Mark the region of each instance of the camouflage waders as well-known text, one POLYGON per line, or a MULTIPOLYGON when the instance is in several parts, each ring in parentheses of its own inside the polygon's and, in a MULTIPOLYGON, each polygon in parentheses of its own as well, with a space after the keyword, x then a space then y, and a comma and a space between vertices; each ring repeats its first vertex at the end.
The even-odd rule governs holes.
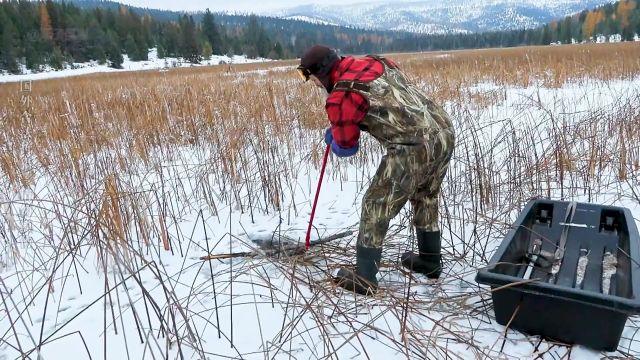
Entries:
POLYGON ((359 235, 357 244, 366 248, 381 248, 387 232, 390 220, 394 218, 409 200, 412 204, 414 212, 414 224, 417 228, 428 231, 438 231, 438 198, 440 187, 447 170, 454 146, 454 130, 448 115, 443 109, 424 96, 397 68, 394 64, 383 58, 377 57, 385 66, 385 71, 380 77, 370 82, 348 81, 339 81, 334 85, 335 90, 356 91, 368 99, 370 107, 367 116, 360 124, 361 129, 368 132, 383 144, 387 151, 363 199, 359 235))

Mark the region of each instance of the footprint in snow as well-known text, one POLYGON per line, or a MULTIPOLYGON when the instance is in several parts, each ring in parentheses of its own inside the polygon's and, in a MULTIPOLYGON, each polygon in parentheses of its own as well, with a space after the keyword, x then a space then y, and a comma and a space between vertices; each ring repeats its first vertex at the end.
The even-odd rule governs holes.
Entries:
POLYGON ((66 324, 70 319, 71 318, 66 318, 62 319, 58 320, 58 321, 55 326, 58 327, 56 326, 61 326, 66 324))

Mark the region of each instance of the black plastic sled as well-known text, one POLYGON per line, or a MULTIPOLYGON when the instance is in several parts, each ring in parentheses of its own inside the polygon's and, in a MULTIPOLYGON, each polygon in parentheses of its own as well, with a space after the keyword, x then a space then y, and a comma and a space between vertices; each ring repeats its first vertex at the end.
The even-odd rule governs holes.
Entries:
POLYGON ((570 344, 581 344, 597 350, 616 351, 628 316, 640 313, 640 240, 635 222, 630 211, 625 208, 573 202, 542 200, 532 200, 525 207, 486 267, 478 272, 475 281, 492 287, 492 297, 496 318, 498 323, 531 335, 540 335, 548 339, 570 344))

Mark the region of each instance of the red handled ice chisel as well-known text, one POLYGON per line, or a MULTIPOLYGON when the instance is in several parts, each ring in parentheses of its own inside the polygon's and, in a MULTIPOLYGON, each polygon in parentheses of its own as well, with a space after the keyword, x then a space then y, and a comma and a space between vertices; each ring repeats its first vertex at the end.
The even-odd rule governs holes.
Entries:
POLYGON ((308 227, 305 244, 305 249, 308 250, 310 246, 310 237, 312 226, 313 221, 318 200, 322 182, 327 162, 330 151, 330 144, 328 144, 325 150, 324 156, 319 179, 315 196, 315 198, 312 209, 308 227))

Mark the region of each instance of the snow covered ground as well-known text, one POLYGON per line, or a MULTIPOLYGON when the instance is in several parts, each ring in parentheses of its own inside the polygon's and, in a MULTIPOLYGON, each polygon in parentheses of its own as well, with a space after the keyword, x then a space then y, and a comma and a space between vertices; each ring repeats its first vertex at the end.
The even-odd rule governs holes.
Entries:
MULTIPOLYGON (((458 128, 456 153, 443 189, 442 204, 446 269, 438 282, 403 273, 397 265, 400 254, 411 244, 410 210, 407 206, 391 225, 379 279, 383 290, 372 300, 344 292, 325 281, 338 265, 352 263, 355 235, 311 251, 306 258, 265 258, 201 261, 199 256, 257 249, 254 241, 270 238, 303 240, 319 173, 310 153, 280 152, 282 171, 290 177, 290 191, 284 195, 280 211, 263 212, 268 200, 254 197, 246 208, 249 189, 262 181, 258 173, 237 172, 244 185, 236 195, 208 170, 214 155, 208 147, 180 147, 153 154, 157 165, 138 165, 133 172, 118 174, 118 185, 125 196, 118 201, 140 204, 142 215, 124 206, 125 217, 142 217, 138 224, 150 230, 151 238, 145 239, 141 228, 125 229, 119 242, 104 237, 120 230, 105 214, 105 180, 98 176, 80 192, 62 178, 50 177, 44 169, 38 172, 36 186, 18 191, 2 185, 0 233, 6 241, 0 251, 0 357, 47 359, 192 359, 402 359, 490 359, 560 358, 597 359, 604 355, 581 346, 565 347, 501 327, 494 319, 488 290, 474 283, 476 269, 483 266, 528 197, 539 195, 625 206, 640 220, 640 204, 633 191, 638 185, 638 169, 625 181, 617 179, 613 161, 603 164, 598 175, 585 184, 579 171, 585 163, 578 140, 570 145, 575 154, 573 169, 562 179, 528 178, 525 169, 511 166, 509 159, 528 154, 534 147, 540 157, 553 159, 554 131, 587 131, 580 127, 594 126, 604 141, 609 141, 604 119, 614 119, 638 99, 640 79, 605 82, 590 80, 560 88, 509 88, 486 83, 465 90, 470 94, 495 95, 501 100, 486 108, 473 103, 446 105, 458 128), (483 170, 493 188, 491 199, 481 207, 474 186, 483 170)), ((356 159, 330 159, 314 224, 313 239, 349 230, 357 231, 360 201, 382 152, 366 135, 361 152, 356 159)), ((635 339, 637 317, 629 320, 618 350, 635 357, 640 356, 640 342, 635 339)), ((321 130, 299 137, 313 150, 321 153, 321 130)), ((80 161, 91 172, 112 156, 107 153, 80 161)), ((249 163, 259 163, 261 157, 250 157, 255 148, 246 149, 249 163)))
POLYGON ((132 71, 158 69, 164 69, 180 67, 205 66, 222 64, 236 64, 256 62, 264 62, 270 60, 261 58, 255 59, 250 59, 245 56, 235 55, 231 57, 227 56, 214 55, 208 60, 202 60, 200 64, 192 64, 180 58, 176 58, 168 57, 160 59, 157 55, 157 49, 150 49, 147 61, 131 61, 127 55, 123 55, 124 60, 122 65, 122 69, 115 69, 110 67, 106 64, 100 64, 95 61, 84 63, 78 63, 68 64, 66 69, 62 70, 56 70, 48 68, 41 72, 34 73, 30 70, 23 66, 22 74, 17 75, 0 72, 0 83, 7 82, 16 82, 28 80, 36 80, 65 77, 104 72, 132 71))

